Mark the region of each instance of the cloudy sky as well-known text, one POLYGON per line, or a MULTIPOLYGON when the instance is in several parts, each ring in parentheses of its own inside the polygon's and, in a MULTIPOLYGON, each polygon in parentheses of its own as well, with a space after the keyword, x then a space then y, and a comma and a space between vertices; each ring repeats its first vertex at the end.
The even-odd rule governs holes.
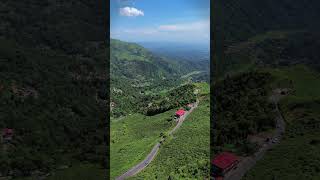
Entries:
POLYGON ((191 43, 195 43, 208 44, 210 39, 210 0, 110 0, 110 12, 111 24, 110 28, 111 38, 119 39, 124 41, 135 42, 168 42, 191 43))

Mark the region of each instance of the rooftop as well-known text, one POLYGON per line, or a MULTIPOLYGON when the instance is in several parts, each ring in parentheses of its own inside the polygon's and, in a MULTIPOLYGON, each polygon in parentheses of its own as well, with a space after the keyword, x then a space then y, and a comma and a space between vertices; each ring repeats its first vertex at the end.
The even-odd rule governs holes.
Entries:
POLYGON ((238 157, 235 155, 231 153, 227 152, 222 152, 224 153, 221 153, 214 158, 214 159, 210 162, 214 165, 222 169, 226 169, 227 168, 233 164, 237 161, 238 161, 238 157))

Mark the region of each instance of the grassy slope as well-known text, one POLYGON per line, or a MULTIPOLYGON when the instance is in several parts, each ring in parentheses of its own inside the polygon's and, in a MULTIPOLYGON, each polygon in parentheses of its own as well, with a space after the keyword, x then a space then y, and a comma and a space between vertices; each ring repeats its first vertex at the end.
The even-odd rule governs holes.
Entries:
POLYGON ((201 95, 209 95, 210 91, 210 87, 208 83, 202 82, 198 83, 194 83, 194 85, 195 85, 197 89, 199 89, 200 96, 201 95))
POLYGON ((155 144, 160 138, 160 133, 168 131, 172 125, 172 122, 166 121, 173 115, 175 110, 171 110, 154 116, 146 116, 139 114, 135 114, 126 117, 122 119, 116 119, 111 121, 111 140, 110 157, 111 178, 115 177, 120 175, 133 166, 145 158, 155 144))
POLYGON ((313 133, 309 133, 304 136, 299 136, 295 138, 287 138, 282 141, 275 149, 268 153, 266 155, 262 160, 258 162, 256 166, 246 175, 248 176, 242 179, 249 180, 257 180, 255 179, 266 180, 278 179, 285 180, 306 179, 315 180, 320 178, 319 170, 320 156, 319 150, 320 148, 320 144, 313 145, 309 144, 311 139, 316 138, 320 136, 320 132, 315 132, 313 133))
POLYGON ((59 171, 53 175, 48 178, 48 180, 59 180, 63 179, 68 180, 75 179, 79 180, 102 179, 100 180, 105 179, 106 175, 106 172, 102 170, 98 167, 94 165, 90 164, 80 164, 82 165, 75 166, 70 168, 63 171, 59 171))
POLYGON ((296 66, 279 69, 274 69, 268 70, 276 77, 277 77, 279 83, 280 81, 287 79, 292 80, 294 85, 294 89, 296 92, 294 96, 296 97, 303 98, 319 98, 320 96, 320 74, 303 65, 298 65, 296 66))
MULTIPOLYGON (((100 180, 105 179, 106 175, 106 171, 95 165, 91 164, 80 164, 64 170, 59 170, 53 173, 45 180, 71 180, 75 179, 80 180, 89 180, 93 179, 100 180)), ((15 180, 32 180, 37 179, 37 177, 29 176, 31 177, 19 178, 15 178, 15 180)))
POLYGON ((288 79, 293 81, 294 93, 281 101, 280 106, 287 124, 286 132, 284 138, 278 146, 264 157, 247 175, 244 179, 248 180, 259 179, 292 179, 320 179, 320 169, 318 165, 320 162, 320 145, 319 140, 320 133, 318 132, 320 115, 320 104, 315 100, 320 98, 320 81, 319 74, 311 70, 304 66, 295 66, 288 68, 270 70, 280 83, 283 84, 288 79), (308 125, 312 125, 315 124, 318 126, 312 128, 308 128, 308 125))
MULTIPOLYGON (((172 179, 202 179, 208 174, 209 155, 210 119, 209 96, 204 96, 204 99, 200 100, 199 106, 189 116, 180 128, 160 149, 159 153, 151 164, 147 168, 132 179, 167 179, 170 175, 172 179)), ((202 89, 208 89, 207 85, 204 85, 202 89)))

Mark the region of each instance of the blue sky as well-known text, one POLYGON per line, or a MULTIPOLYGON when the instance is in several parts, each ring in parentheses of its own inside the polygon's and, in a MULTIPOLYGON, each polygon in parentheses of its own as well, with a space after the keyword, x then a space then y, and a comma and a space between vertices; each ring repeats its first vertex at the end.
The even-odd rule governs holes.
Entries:
POLYGON ((111 38, 119 39, 124 41, 135 42, 167 42, 190 43, 209 44, 210 38, 210 0, 111 0, 110 3, 110 32, 111 38))

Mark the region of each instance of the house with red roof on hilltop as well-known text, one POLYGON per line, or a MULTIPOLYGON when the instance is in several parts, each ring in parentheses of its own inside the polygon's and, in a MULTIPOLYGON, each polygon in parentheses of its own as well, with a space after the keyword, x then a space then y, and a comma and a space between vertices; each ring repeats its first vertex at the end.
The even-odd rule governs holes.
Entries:
POLYGON ((175 115, 178 117, 180 117, 184 115, 185 113, 186 112, 182 109, 178 109, 180 110, 176 111, 175 115))
POLYGON ((239 157, 235 155, 232 153, 227 152, 223 152, 219 154, 211 161, 212 167, 212 173, 214 177, 222 178, 220 177, 222 177, 239 163, 239 157))

